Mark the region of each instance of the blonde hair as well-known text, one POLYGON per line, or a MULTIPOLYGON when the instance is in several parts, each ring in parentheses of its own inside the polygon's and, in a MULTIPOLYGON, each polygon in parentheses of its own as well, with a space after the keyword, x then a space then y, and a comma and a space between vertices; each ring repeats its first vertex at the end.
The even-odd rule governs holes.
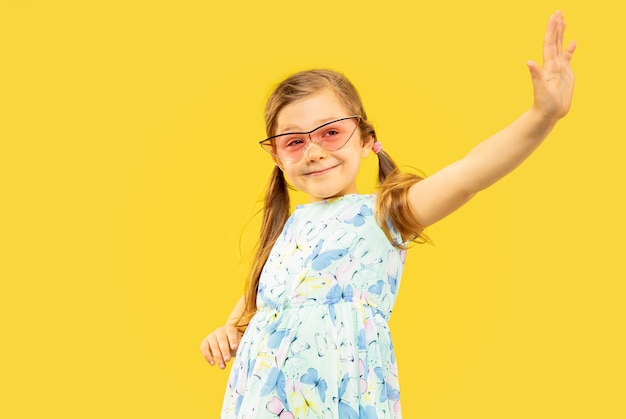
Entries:
MULTIPOLYGON (((376 135, 373 125, 369 122, 358 92, 349 80, 342 74, 332 70, 316 69, 296 73, 277 85, 268 99, 265 110, 266 133, 268 137, 275 135, 277 117, 281 110, 290 104, 325 89, 329 89, 334 92, 350 114, 360 116, 359 129, 363 140, 370 137, 376 140, 376 135)), ((416 222, 409 209, 407 196, 410 186, 421 180, 419 176, 400 172, 396 164, 386 152, 382 150, 377 155, 379 160, 378 177, 378 193, 375 210, 377 221, 392 244, 399 248, 406 248, 406 243, 429 241, 423 233, 423 227, 416 222), (401 241, 394 239, 391 228, 399 233, 401 241)), ((251 317, 256 311, 256 299, 261 273, 271 250, 282 230, 289 216, 290 203, 287 184, 280 167, 275 167, 272 174, 264 200, 263 215, 259 241, 246 290, 244 312, 237 326, 242 330, 246 327, 251 317)))

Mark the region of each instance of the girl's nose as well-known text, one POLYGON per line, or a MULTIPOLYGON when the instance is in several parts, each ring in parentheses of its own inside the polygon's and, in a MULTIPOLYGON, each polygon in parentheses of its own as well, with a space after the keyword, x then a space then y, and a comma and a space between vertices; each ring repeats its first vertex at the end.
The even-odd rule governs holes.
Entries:
POLYGON ((326 152, 324 148, 317 142, 311 139, 308 144, 306 151, 305 149, 306 156, 305 156, 308 161, 313 161, 325 158, 326 152))

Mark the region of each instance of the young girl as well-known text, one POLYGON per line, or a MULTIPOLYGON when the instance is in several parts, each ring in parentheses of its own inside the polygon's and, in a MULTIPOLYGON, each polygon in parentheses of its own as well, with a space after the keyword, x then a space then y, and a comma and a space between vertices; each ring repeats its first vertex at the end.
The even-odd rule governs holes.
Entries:
POLYGON ((222 368, 236 353, 221 413, 221 418, 401 418, 398 372, 388 325, 402 273, 407 243, 426 240, 423 229, 453 212, 479 192, 510 172, 532 153, 570 108, 574 79, 570 64, 575 47, 574 41, 563 51, 564 18, 560 11, 550 17, 545 37, 543 70, 535 62, 528 62, 534 90, 534 106, 509 126, 478 145, 463 158, 425 179, 398 172, 393 161, 382 149, 354 87, 342 75, 332 71, 316 70, 298 73, 279 84, 268 100, 265 112, 267 139, 260 143, 276 164, 266 196, 261 236, 247 292, 236 305, 226 325, 215 330, 202 341, 201 350, 208 363, 222 368), (372 151, 379 159, 379 193, 358 195, 356 179, 360 161, 372 151), (310 196, 310 203, 298 206, 291 215, 286 181, 310 196))

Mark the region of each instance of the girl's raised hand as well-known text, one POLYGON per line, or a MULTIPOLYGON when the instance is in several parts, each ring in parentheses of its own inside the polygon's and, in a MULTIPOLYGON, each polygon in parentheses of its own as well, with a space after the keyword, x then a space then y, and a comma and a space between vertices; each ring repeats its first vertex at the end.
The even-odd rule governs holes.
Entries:
POLYGON ((243 334, 234 326, 227 325, 227 326, 220 327, 203 339, 200 348, 204 357, 212 367, 216 363, 218 364, 219 368, 224 369, 227 363, 235 354, 241 338, 243 334))
POLYGON ((544 40, 543 53, 543 69, 534 61, 528 61, 528 66, 531 73, 534 91, 534 107, 547 117, 554 120, 561 118, 567 114, 571 105, 574 83, 574 75, 570 65, 571 60, 576 47, 575 41, 571 41, 567 48, 563 50, 563 38, 565 27, 564 17, 562 11, 557 11, 549 20, 544 40))

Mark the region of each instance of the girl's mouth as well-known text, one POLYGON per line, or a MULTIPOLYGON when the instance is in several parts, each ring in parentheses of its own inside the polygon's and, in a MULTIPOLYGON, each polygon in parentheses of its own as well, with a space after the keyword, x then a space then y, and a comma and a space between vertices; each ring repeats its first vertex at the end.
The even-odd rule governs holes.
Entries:
POLYGON ((327 173, 338 166, 337 164, 336 166, 332 166, 328 168, 319 170, 313 171, 306 173, 305 172, 305 176, 318 176, 323 175, 327 173))

